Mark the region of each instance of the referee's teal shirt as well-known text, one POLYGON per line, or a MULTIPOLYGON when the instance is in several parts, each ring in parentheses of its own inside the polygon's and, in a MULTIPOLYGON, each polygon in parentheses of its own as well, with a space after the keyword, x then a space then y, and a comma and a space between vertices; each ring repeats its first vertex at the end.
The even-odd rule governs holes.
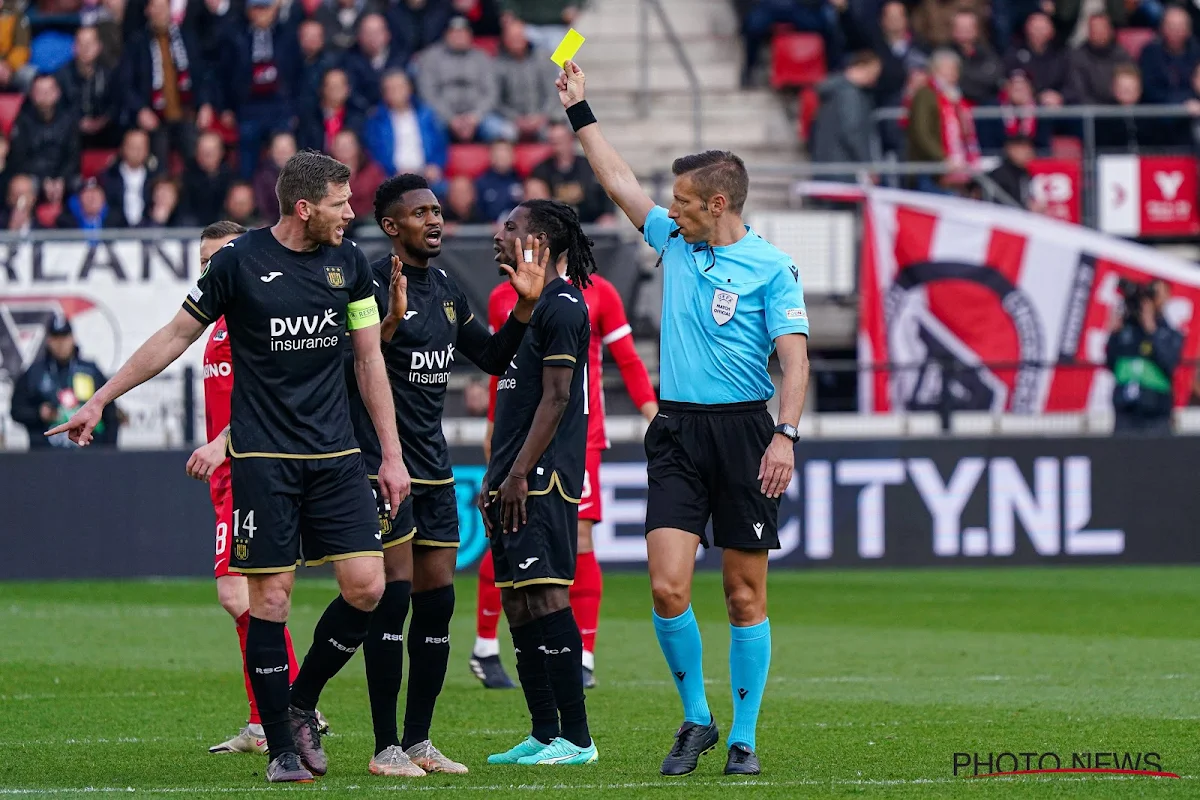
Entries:
POLYGON ((797 333, 808 335, 809 327, 799 273, 791 258, 748 228, 745 236, 733 245, 712 248, 705 244, 691 245, 672 233, 679 230, 664 207, 655 206, 647 216, 643 229, 644 240, 661 254, 664 283, 660 346, 660 396, 663 400, 709 405, 768 400, 775 392, 766 367, 777 337, 797 333))

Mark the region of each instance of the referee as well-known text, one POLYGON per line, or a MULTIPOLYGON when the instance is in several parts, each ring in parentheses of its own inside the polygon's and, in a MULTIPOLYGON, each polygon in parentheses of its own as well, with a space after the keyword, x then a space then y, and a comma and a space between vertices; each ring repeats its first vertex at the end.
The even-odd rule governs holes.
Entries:
POLYGON ((557 83, 560 98, 597 179, 661 257, 664 279, 660 350, 660 410, 644 437, 648 464, 647 545, 657 638, 684 704, 684 721, 660 770, 665 775, 682 776, 695 770, 699 756, 715 747, 720 736, 705 695, 700 632, 691 607, 691 584, 698 545, 722 547, 723 581, 731 630, 730 665, 734 713, 725 774, 759 775, 755 733, 771 655, 770 625, 766 615, 768 550, 778 549, 778 501, 792 478, 797 430, 808 380, 807 338, 809 327, 798 270, 789 257, 749 229, 741 218, 749 181, 743 161, 731 152, 710 151, 677 159, 672 168, 675 179, 670 210, 654 205, 630 168, 606 140, 585 100, 585 75, 576 63, 567 61, 557 83), (766 364, 776 349, 784 372, 779 425, 770 417, 765 404, 775 391, 766 364), (709 542, 705 527, 711 518, 713 536, 709 542))

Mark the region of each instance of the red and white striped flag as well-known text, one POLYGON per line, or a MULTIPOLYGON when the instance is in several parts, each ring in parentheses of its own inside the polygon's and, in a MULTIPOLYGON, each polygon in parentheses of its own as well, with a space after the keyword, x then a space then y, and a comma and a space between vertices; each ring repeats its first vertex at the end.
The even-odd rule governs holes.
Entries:
MULTIPOLYGON (((1169 323, 1185 335, 1184 361, 1195 359, 1200 348, 1200 325, 1192 325, 1193 312, 1200 304, 1200 267, 1156 250, 1022 210, 950 197, 888 189, 871 189, 868 195, 861 261, 859 342, 860 408, 864 413, 939 409, 945 384, 956 408, 998 412, 1033 413, 1107 407, 1111 404, 1112 378, 1103 366, 1110 325, 1122 306, 1117 280, 1122 277, 1142 282, 1158 277, 1170 283, 1173 295, 1164 312, 1169 323)), ((1194 369, 1186 366, 1175 376, 1176 402, 1183 403, 1190 394, 1194 369)))

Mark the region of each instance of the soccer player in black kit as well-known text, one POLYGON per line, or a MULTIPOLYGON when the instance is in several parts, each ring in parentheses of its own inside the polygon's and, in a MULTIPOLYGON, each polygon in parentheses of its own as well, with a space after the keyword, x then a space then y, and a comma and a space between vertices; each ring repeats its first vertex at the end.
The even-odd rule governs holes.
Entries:
MULTIPOLYGON (((386 579, 385 593, 371 620, 364 653, 376 744, 369 771, 382 775, 417 778, 431 772, 464 774, 468 767, 445 756, 429 741, 434 705, 444 684, 450 648, 449 627, 455 604, 453 580, 459 541, 458 507, 448 446, 442 430, 446 390, 455 357, 462 354, 489 374, 502 375, 516 353, 543 287, 548 254, 504 268, 520 299, 508 320, 494 335, 471 311, 465 295, 451 276, 429 264, 440 254, 443 229, 441 206, 424 177, 405 173, 383 182, 375 194, 375 220, 391 242, 392 254, 372 263, 377 303, 383 316, 380 332, 405 463, 412 477, 412 495, 402 503, 393 522, 380 510, 386 579), (397 700, 402 680, 405 621, 411 601, 412 617, 407 636, 410 670, 402 737, 397 730, 397 700)), ((351 356, 347 351, 347 375, 356 434, 371 476, 381 460, 377 438, 365 405, 359 400, 351 356)))
POLYGON ((569 603, 569 586, 573 583, 576 560, 578 510, 585 472, 588 401, 587 371, 590 333, 589 315, 582 293, 595 269, 591 245, 571 207, 555 201, 531 200, 515 208, 495 238, 497 262, 513 266, 521 259, 520 248, 548 247, 552 266, 545 274, 546 283, 521 346, 498 385, 491 455, 480 499, 494 559, 495 576, 515 648, 518 674, 532 719, 532 734, 508 751, 489 756, 488 764, 567 765, 594 763, 598 753, 588 729, 583 687, 582 640, 569 603))
POLYGON ((153 335, 71 420, 49 433, 68 431, 72 440, 87 446, 105 405, 168 367, 222 314, 226 317, 235 374, 229 443, 233 498, 231 566, 249 579, 250 614, 245 655, 271 758, 265 774, 270 782, 309 782, 327 770, 314 711, 319 690, 349 659, 366 637, 371 614, 384 591, 384 571, 376 503, 352 425, 343 368, 343 346, 348 338, 353 348, 358 385, 382 448, 377 482, 390 507, 397 510, 410 487, 396 431, 395 413, 379 346, 379 320, 369 262, 342 234, 352 218, 348 167, 322 154, 306 150, 289 159, 276 182, 282 217, 273 228, 253 230, 216 252, 172 321, 153 335), (296 565, 301 562, 311 565, 332 561, 341 592, 317 622, 313 642, 289 696, 289 669, 284 635, 296 565))

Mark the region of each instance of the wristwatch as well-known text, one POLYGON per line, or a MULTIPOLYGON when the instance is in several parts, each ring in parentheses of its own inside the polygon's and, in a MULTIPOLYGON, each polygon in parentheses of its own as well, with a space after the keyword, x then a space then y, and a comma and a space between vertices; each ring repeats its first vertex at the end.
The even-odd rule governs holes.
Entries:
POLYGON ((798 430, 795 426, 784 423, 774 427, 774 433, 783 435, 794 443, 801 437, 798 430))

